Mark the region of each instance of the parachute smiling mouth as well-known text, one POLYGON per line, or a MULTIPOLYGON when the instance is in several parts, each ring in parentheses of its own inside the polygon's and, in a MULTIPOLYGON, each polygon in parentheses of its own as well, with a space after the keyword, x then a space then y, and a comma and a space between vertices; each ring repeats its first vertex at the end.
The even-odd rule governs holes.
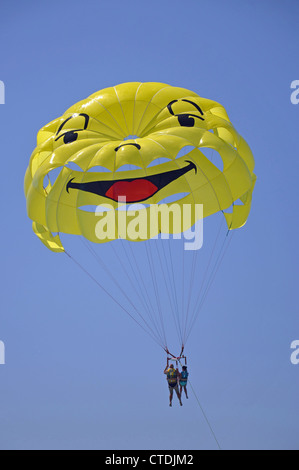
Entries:
POLYGON ((73 178, 68 181, 66 188, 67 193, 71 189, 75 189, 95 194, 109 199, 115 201, 120 201, 118 200, 124 197, 127 203, 138 203, 146 200, 153 196, 162 189, 187 173, 193 170, 197 173, 197 168, 194 162, 186 160, 187 166, 183 168, 145 177, 116 180, 111 180, 97 181, 82 183, 75 183, 73 178))

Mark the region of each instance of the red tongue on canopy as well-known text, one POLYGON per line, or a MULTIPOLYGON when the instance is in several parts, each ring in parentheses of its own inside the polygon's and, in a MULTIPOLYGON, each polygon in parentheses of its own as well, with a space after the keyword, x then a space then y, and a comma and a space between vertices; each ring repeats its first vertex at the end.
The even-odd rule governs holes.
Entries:
POLYGON ((156 193, 158 189, 155 185, 146 179, 138 179, 130 182, 126 181, 122 181, 116 182, 112 185, 106 193, 105 196, 116 201, 120 198, 126 198, 126 202, 131 203, 137 202, 146 200, 156 193))

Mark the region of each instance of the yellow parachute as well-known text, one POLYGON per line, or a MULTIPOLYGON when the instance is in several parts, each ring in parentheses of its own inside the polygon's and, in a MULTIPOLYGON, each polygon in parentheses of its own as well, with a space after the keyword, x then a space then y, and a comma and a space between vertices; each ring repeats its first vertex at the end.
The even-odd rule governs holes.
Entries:
POLYGON ((228 228, 235 229, 245 224, 251 207, 252 192, 255 184, 254 161, 250 148, 231 123, 223 106, 216 102, 202 97, 189 90, 160 83, 134 83, 123 84, 102 90, 72 106, 60 117, 49 123, 40 130, 37 137, 37 146, 32 154, 25 178, 25 190, 28 216, 33 222, 33 230, 43 243, 54 252, 65 251, 59 234, 83 235, 88 240, 99 243, 120 238, 137 241, 153 238, 159 234, 185 232, 199 219, 221 211, 225 216, 228 228), (170 209, 170 199, 176 195, 176 209, 170 222, 166 223, 161 215, 162 208, 170 209), (193 211, 190 218, 182 216, 184 207, 196 207, 202 205, 203 211, 193 211), (208 154, 207 150, 220 157, 216 164, 208 154), (139 218, 134 221, 137 206, 139 210, 139 218), (119 210, 123 206, 127 207, 125 211, 119 210), (157 216, 153 221, 153 213, 157 216))
POLYGON ((25 190, 28 216, 33 222, 33 231, 52 252, 65 252, 107 294, 169 354, 165 315, 171 312, 182 352, 216 274, 228 244, 228 234, 245 224, 251 208, 252 194, 256 178, 254 174, 254 158, 248 145, 233 127, 223 106, 216 102, 202 97, 189 90, 160 83, 139 83, 133 82, 105 89, 74 105, 61 116, 42 128, 37 135, 37 146, 31 157, 25 178, 25 190), (164 239, 187 233, 205 218, 220 213, 222 225, 227 225, 225 239, 218 254, 216 246, 217 236, 202 276, 196 271, 204 265, 195 252, 201 246, 192 247, 193 254, 188 255, 189 248, 180 249, 178 245, 159 243, 164 239), (64 239, 70 235, 83 242, 99 264, 104 275, 92 274, 66 251, 64 239), (101 248, 106 264, 94 251, 101 248), (105 285, 106 280, 113 281, 116 287, 111 290, 111 284, 105 285), (113 251, 115 247, 121 247, 120 252, 113 251))

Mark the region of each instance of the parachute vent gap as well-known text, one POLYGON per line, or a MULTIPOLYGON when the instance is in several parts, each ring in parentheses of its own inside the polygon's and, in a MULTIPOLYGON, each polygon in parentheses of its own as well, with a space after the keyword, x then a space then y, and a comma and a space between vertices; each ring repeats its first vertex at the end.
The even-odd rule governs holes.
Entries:
POLYGON ((48 186, 50 182, 50 177, 49 179, 48 173, 44 178, 43 183, 43 187, 46 191, 46 189, 48 186))
POLYGON ((162 157, 158 158, 157 158, 150 163, 147 167, 147 168, 157 166, 165 163, 169 163, 171 160, 170 158, 162 157))
POLYGON ((50 182, 52 187, 54 185, 61 171, 62 167, 59 167, 52 170, 46 175, 44 179, 43 184, 44 189, 46 189, 50 182))
POLYGON ((96 166, 92 167, 87 170, 88 173, 93 172, 101 173, 103 172, 107 172, 111 173, 111 172, 108 168, 101 166, 97 165, 99 166, 96 166))
POLYGON ((234 205, 242 206, 245 204, 240 200, 242 199, 237 199, 234 203, 234 205))
POLYGON ((219 153, 215 150, 211 148, 202 148, 200 147, 199 149, 210 162, 222 172, 224 167, 223 161, 219 153))
POLYGON ((130 164, 127 164, 123 165, 116 170, 116 172, 128 171, 139 170, 143 168, 141 167, 136 165, 130 164))
POLYGON ((172 195, 165 198, 158 202, 158 204, 167 204, 176 202, 188 196, 191 193, 179 193, 175 194, 172 194, 172 195))
POLYGON ((79 165, 72 161, 68 162, 67 161, 66 167, 71 169, 73 171, 77 171, 82 172, 82 168, 79 165))
POLYGON ((242 206, 245 204, 240 200, 242 199, 236 199, 238 200, 234 201, 232 205, 228 208, 223 211, 224 213, 228 214, 233 212, 234 206, 242 206))
POLYGON ((187 155, 192 151, 198 147, 188 145, 188 146, 183 147, 178 153, 176 156, 176 159, 183 157, 187 155))
POLYGON ((129 135, 123 138, 125 139, 123 139, 124 141, 128 140, 132 140, 137 139, 140 137, 136 135, 129 135))
POLYGON ((150 207, 150 204, 132 203, 126 203, 128 204, 121 205, 116 208, 116 211, 140 211, 144 209, 146 209, 150 207))
POLYGON ((233 212, 234 204, 233 204, 222 212, 225 214, 232 214, 233 212))

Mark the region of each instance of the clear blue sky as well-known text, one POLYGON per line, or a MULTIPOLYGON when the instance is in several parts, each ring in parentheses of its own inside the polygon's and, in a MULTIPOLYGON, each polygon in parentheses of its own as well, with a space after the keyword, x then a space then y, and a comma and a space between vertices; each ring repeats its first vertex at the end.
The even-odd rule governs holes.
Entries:
POLYGON ((159 81, 188 88, 225 106, 234 125, 250 144, 256 160, 257 181, 251 214, 247 224, 234 238, 188 344, 192 384, 223 448, 228 449, 299 449, 298 399, 299 367, 290 363, 290 343, 299 337, 298 304, 298 135, 299 107, 290 103, 290 83, 298 78, 298 27, 299 5, 295 0, 276 2, 270 0, 252 1, 152 0, 146 3, 129 0, 25 2, 10 0, 1 3, 0 36, 0 78, 6 85, 6 104, 0 106, 2 171, 1 184, 1 293, 0 338, 6 344, 6 366, 0 366, 1 395, 0 406, 0 449, 214 449, 215 444, 193 394, 183 407, 168 408, 168 390, 162 373, 165 363, 164 352, 63 256, 50 253, 35 237, 26 214, 23 179, 39 128, 64 112, 70 105, 107 86, 129 81, 159 81))

